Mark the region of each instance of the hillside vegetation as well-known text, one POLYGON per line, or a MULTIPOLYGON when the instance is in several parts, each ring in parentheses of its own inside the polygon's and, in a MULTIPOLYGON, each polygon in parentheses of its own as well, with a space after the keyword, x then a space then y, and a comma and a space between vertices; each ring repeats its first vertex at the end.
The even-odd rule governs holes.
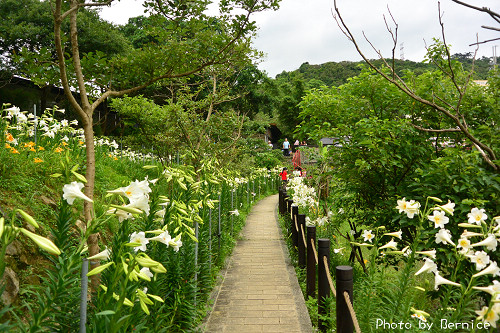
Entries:
MULTIPOLYGON (((316 86, 320 84, 328 86, 338 86, 347 82, 347 79, 354 77, 360 74, 362 70, 362 65, 366 65, 364 61, 359 61, 355 62, 349 61, 343 61, 339 62, 328 62, 321 64, 314 65, 307 62, 303 63, 298 69, 290 72, 284 71, 275 78, 285 77, 291 74, 300 74, 305 81, 309 81, 311 86, 316 86)), ((405 70, 409 70, 418 75, 430 70, 435 70, 435 66, 427 62, 416 62, 409 60, 403 60, 395 59, 395 67, 398 75, 402 76, 405 70)), ((486 80, 492 63, 492 58, 483 57, 474 61, 474 74, 473 78, 477 80, 486 80)), ((469 71, 472 67, 473 60, 471 52, 464 54, 455 54, 451 57, 461 62, 465 70, 469 71)), ((382 64, 382 60, 374 60, 375 64, 380 67, 382 64)))

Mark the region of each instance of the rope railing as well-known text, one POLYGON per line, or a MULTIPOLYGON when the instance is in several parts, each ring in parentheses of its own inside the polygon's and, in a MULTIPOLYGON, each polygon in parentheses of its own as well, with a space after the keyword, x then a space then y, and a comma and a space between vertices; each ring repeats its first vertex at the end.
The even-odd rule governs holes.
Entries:
POLYGON ((300 226, 301 232, 303 243, 306 249, 307 249, 307 242, 305 237, 305 233, 302 225, 300 226))
POLYGON ((316 261, 316 265, 318 265, 319 264, 317 251, 316 248, 315 243, 314 245, 314 241, 315 240, 311 239, 311 243, 314 255, 315 261, 316 261))
MULTIPOLYGON (((359 323, 357 320, 356 314, 353 307, 348 291, 344 291, 343 294, 346 303, 350 313, 355 329, 357 333, 361 333, 360 326, 359 328, 359 323)), ((323 257, 323 262, 325 266, 328 280, 330 288, 335 297, 337 297, 337 293, 335 288, 334 288, 332 279, 331 274, 326 256, 323 257)))
POLYGON ((351 302, 350 297, 347 291, 344 291, 343 295, 351 316, 355 329, 357 333, 361 333, 361 330, 353 307, 351 302))
POLYGON ((323 256, 323 262, 325 266, 326 272, 328 274, 326 274, 330 287, 331 290, 335 297, 337 297, 337 295, 335 287, 334 288, 333 283, 331 275, 329 268, 328 261, 326 256, 323 256))
MULTIPOLYGON (((318 243, 319 249, 317 251, 315 242, 316 232, 313 226, 311 231, 308 226, 307 237, 304 228, 303 214, 298 222, 298 209, 293 212, 290 201, 288 207, 290 214, 291 222, 292 238, 295 245, 299 252, 299 267, 300 265, 300 257, 304 252, 301 251, 307 250, 309 256, 312 252, 315 263, 308 263, 307 272, 309 276, 309 269, 311 266, 311 274, 315 275, 315 266, 320 267, 320 272, 318 276, 322 276, 324 281, 320 284, 318 280, 318 308, 319 314, 326 314, 327 308, 319 303, 319 299, 328 298, 327 289, 330 289, 337 300, 337 329, 344 332, 352 332, 353 327, 356 333, 361 333, 361 331, 349 292, 352 293, 352 267, 346 266, 337 266, 337 288, 334 285, 328 262, 330 254, 329 246, 329 240, 325 239, 320 239, 318 243), (337 289, 342 290, 344 305, 338 303, 341 302, 337 297, 337 289), (346 269, 350 270, 349 277, 345 276, 346 269), (323 258, 322 262, 323 266, 320 266, 319 255, 323 258), (351 320, 345 321, 348 316, 349 313, 351 320), (298 232, 302 234, 298 238, 298 232), (346 281, 351 285, 345 285, 346 281), (326 246, 324 241, 328 242, 326 246), (349 326, 348 330, 345 325, 349 326), (340 313, 338 309, 342 309, 340 313)), ((323 322, 318 322, 319 331, 323 331, 327 329, 323 322)), ((311 279, 312 287, 312 293, 314 296, 314 279, 311 279)))

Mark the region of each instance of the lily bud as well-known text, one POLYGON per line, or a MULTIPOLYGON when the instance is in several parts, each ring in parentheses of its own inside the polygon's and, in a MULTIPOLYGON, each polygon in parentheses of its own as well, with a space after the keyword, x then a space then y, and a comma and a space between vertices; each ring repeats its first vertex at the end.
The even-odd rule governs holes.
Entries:
POLYGON ((134 306, 133 302, 132 302, 127 298, 125 298, 123 302, 123 304, 129 306, 129 307, 133 307, 134 306))
POLYGON ((459 227, 468 228, 483 228, 481 227, 483 226, 474 224, 466 223, 459 223, 458 225, 459 227))
POLYGON ((99 266, 93 269, 89 272, 87 274, 88 277, 98 274, 105 270, 105 269, 115 263, 113 262, 109 262, 107 263, 99 266))
POLYGON ((150 258, 146 256, 140 256, 138 255, 135 259, 141 266, 151 268, 161 264, 159 262, 155 261, 150 258))
POLYGON ((157 301, 159 302, 164 303, 164 300, 160 297, 156 295, 151 294, 147 294, 148 297, 152 298, 157 301))
POLYGON ((125 211, 126 212, 133 214, 141 214, 144 212, 141 210, 136 208, 124 206, 117 205, 111 204, 110 207, 125 211))
POLYGON ((72 174, 80 181, 84 183, 87 183, 87 179, 82 175, 78 173, 75 171, 71 170, 72 174))
POLYGON ((142 279, 147 281, 151 281, 151 278, 148 276, 143 272, 139 272, 137 275, 137 277, 141 278, 142 279))
POLYGON ((5 227, 4 228, 5 222, 4 224, 4 219, 2 216, 0 219, 0 238, 2 237, 5 227))
POLYGON ((27 222, 34 227, 37 228, 39 227, 38 223, 36 222, 34 218, 22 210, 20 209, 16 209, 16 210, 26 221, 27 222))
POLYGON ((151 271, 152 271, 156 273, 166 273, 166 271, 165 267, 161 264, 160 263, 156 266, 152 267, 150 267, 151 271))
POLYGON ((33 233, 23 228, 18 228, 21 232, 32 240, 41 248, 52 254, 59 255, 61 254, 61 252, 58 248, 53 242, 46 238, 39 235, 33 233))
POLYGON ((353 245, 361 247, 372 247, 375 245, 367 243, 349 242, 353 245))

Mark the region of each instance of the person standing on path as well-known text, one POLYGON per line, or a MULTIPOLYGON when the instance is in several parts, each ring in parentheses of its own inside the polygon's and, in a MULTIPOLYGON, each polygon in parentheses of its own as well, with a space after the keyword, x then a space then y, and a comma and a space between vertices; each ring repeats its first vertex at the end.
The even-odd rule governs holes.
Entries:
POLYGON ((282 171, 279 175, 281 176, 283 186, 285 186, 288 181, 287 170, 287 169, 285 166, 282 171))
POLYGON ((289 156, 290 143, 286 137, 285 140, 283 144, 283 152, 284 156, 289 156))

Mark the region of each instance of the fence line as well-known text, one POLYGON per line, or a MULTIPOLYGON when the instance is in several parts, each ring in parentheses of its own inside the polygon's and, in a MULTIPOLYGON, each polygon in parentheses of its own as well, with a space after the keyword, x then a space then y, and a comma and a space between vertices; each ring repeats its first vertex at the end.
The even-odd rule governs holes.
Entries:
MULTIPOLYGON (((308 248, 304 229, 302 224, 298 227, 297 221, 298 215, 298 209, 293 210, 290 201, 293 201, 289 199, 284 204, 283 201, 287 197, 286 190, 279 191, 280 201, 279 205, 281 214, 286 216, 289 212, 292 225, 292 236, 294 231, 301 233, 301 237, 292 237, 301 239, 305 249, 308 248)), ((344 289, 342 298, 346 306, 356 333, 361 333, 361 331, 353 305, 348 291, 344 289)), ((325 274, 328 281, 328 286, 337 300, 337 305, 339 305, 339 298, 337 298, 337 291, 334 286, 328 262, 329 248, 328 249, 328 256, 323 254, 323 262, 325 270, 325 274)), ((348 321, 344 322, 338 318, 345 318, 345 315, 339 315, 339 310, 340 306, 337 306, 337 332, 352 332, 352 327, 348 321)), ((319 265, 318 255, 314 239, 311 238, 310 244, 316 265, 319 265)), ((350 281, 351 285, 350 291, 352 292, 352 268, 348 266, 337 266, 337 274, 342 274, 342 268, 349 268, 351 273, 351 277, 350 281)), ((320 330, 324 330, 325 328, 320 321, 318 324, 320 330)), ((337 287, 344 282, 337 279, 337 287)), ((318 301, 319 306, 318 311, 320 311, 321 306, 318 301)), ((300 251, 302 247, 298 246, 297 247, 300 251)), ((319 297, 320 292, 318 292, 319 297)))

